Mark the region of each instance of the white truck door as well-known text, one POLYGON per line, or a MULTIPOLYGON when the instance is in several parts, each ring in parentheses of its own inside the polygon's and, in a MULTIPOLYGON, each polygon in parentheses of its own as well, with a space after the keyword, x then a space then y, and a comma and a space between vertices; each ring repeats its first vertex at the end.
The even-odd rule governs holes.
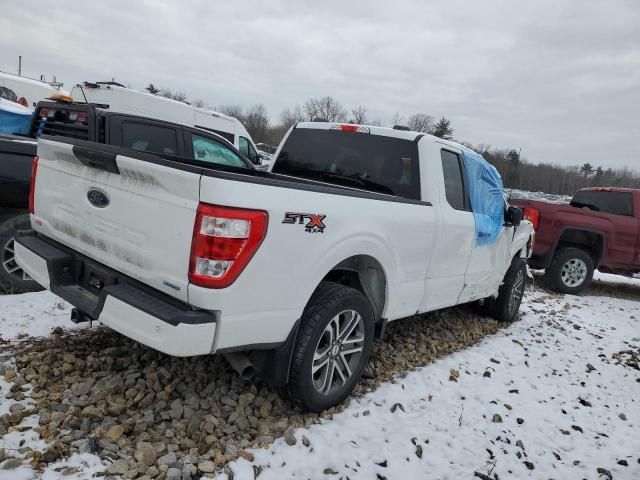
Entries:
POLYGON ((457 304, 460 295, 463 290, 468 265, 475 241, 475 222, 472 214, 467 191, 462 156, 460 151, 447 145, 434 144, 436 148, 430 151, 431 164, 439 166, 430 172, 434 180, 430 187, 439 191, 441 214, 441 223, 436 233, 430 264, 425 282, 425 291, 420 311, 428 311, 457 304))
POLYGON ((465 278, 465 286, 460 298, 460 302, 466 302, 488 297, 496 293, 509 266, 511 259, 509 254, 511 245, 513 240, 514 227, 502 227, 500 234, 495 243, 491 244, 475 246, 472 251, 471 256, 465 278))

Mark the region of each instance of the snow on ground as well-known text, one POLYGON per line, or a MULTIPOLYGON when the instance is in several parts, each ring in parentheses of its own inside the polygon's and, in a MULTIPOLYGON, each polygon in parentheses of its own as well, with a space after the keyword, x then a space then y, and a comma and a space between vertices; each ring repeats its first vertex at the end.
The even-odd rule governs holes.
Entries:
POLYGON ((542 192, 534 192, 526 191, 515 189, 505 189, 505 192, 508 197, 515 199, 540 200, 546 201, 552 203, 569 203, 573 196, 549 194, 542 192))
MULTIPOLYGON (((560 296, 537 291, 526 294, 521 321, 473 346, 379 387, 324 423, 294 432, 298 442, 290 447, 282 438, 266 449, 253 451, 254 461, 240 460, 230 464, 236 480, 253 479, 260 470, 259 480, 293 478, 405 479, 416 478, 458 479, 474 477, 474 472, 504 479, 538 478, 575 479, 607 478, 606 471, 615 479, 640 479, 640 372, 617 362, 613 354, 640 347, 640 302, 603 296, 560 296)), ((6 341, 24 332, 34 336, 47 334, 56 326, 70 327, 68 306, 47 292, 0 297, 0 334, 6 341)), ((96 455, 76 455, 37 474, 27 467, 0 471, 0 479, 88 479, 104 469, 96 455)), ((43 448, 38 438, 4 436, 0 448, 23 440, 34 447, 43 448)), ((627 282, 640 288, 640 280, 597 274, 598 282, 627 282)), ((11 386, 0 377, 0 415, 11 408, 3 393, 11 386)), ((24 422, 38 421, 33 415, 24 422)))
POLYGON ((613 284, 617 283, 621 284, 634 285, 639 286, 640 290, 640 280, 636 277, 627 277, 619 275, 612 274, 602 273, 596 270, 593 277, 594 282, 598 282, 613 284))
POLYGON ((231 465, 237 479, 253 479, 254 467, 263 469, 259 479, 320 478, 328 474, 350 479, 473 478, 474 472, 505 478, 553 478, 562 479, 607 478, 597 472, 609 471, 614 479, 640 479, 640 373, 616 363, 612 355, 633 345, 640 347, 640 304, 627 300, 612 300, 606 297, 551 296, 540 292, 528 293, 521 321, 474 347, 457 353, 382 386, 324 424, 297 432, 298 443, 291 448, 280 439, 268 450, 254 450, 255 462, 238 461, 231 465), (619 460, 627 461, 628 466, 618 465, 619 460))
POLYGON ((8 295, 0 295, 0 339, 9 340, 25 335, 36 337, 48 336, 54 328, 59 327, 67 329, 77 327, 70 320, 71 306, 50 292, 42 292, 8 295))

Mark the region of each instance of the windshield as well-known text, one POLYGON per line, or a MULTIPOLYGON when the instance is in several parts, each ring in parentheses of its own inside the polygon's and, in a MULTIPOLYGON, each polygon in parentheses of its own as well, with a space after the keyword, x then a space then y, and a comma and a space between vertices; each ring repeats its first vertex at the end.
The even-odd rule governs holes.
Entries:
POLYGON ((344 132, 337 130, 326 130, 299 128, 293 130, 283 146, 274 165, 273 172, 289 175, 412 199, 420 200, 419 173, 419 164, 417 143, 409 140, 364 133, 344 132))

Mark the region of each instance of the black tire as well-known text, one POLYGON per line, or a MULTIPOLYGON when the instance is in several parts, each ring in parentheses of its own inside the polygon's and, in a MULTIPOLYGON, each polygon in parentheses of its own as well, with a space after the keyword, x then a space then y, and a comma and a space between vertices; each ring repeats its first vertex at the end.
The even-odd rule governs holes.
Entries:
POLYGON ((515 257, 506 273, 499 290, 497 298, 490 298, 488 301, 489 312, 494 318, 502 322, 512 322, 516 320, 526 284, 527 273, 525 260, 519 257, 515 257))
POLYGON ((38 291, 44 289, 38 283, 26 276, 13 259, 13 242, 17 231, 22 230, 27 230, 31 228, 29 215, 19 215, 14 217, 4 218, 0 224, 0 293, 20 293, 38 291))
MULTIPOLYGON (((322 282, 313 295, 302 316, 301 325, 293 348, 288 387, 289 397, 305 410, 319 412, 337 404, 346 398, 356 386, 367 364, 373 346, 374 326, 374 314, 368 299, 361 293, 355 289, 331 282, 322 282), (334 338, 331 332, 336 321, 339 329, 341 322, 357 322, 353 337, 348 334, 341 340, 352 339, 346 343, 362 349, 360 354, 353 354, 347 361, 341 353, 353 349, 342 344, 331 346, 334 338), (329 376, 322 380, 325 370, 332 375, 334 366, 340 369, 340 384, 322 393, 316 383, 324 384, 329 377, 329 387, 333 384, 329 376), (328 344, 320 358, 327 358, 326 370, 318 369, 317 373, 312 373, 315 352, 328 344), (343 371, 352 374, 343 379, 343 371), (363 340, 353 343, 354 338, 360 338, 360 334, 363 340), (350 312, 358 313, 358 317, 350 312)), ((342 333, 348 333, 346 325, 342 333)))
POLYGON ((553 258, 550 266, 546 269, 544 279, 547 286, 553 291, 566 294, 579 294, 591 284, 595 267, 592 256, 587 252, 579 248, 571 247, 567 247, 558 250, 555 254, 553 258), (572 274, 571 271, 572 267, 574 269, 572 274))

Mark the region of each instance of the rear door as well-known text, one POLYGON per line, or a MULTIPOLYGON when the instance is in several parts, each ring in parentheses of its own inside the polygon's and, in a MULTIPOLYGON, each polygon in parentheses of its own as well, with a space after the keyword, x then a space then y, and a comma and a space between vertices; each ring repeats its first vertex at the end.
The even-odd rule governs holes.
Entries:
POLYGON ((35 202, 35 213, 32 217, 32 224, 35 230, 99 262, 177 298, 187 301, 188 272, 189 258, 195 217, 199 199, 200 168, 163 160, 158 157, 132 151, 128 155, 124 149, 80 141, 66 140, 70 144, 41 138, 38 145, 39 160, 36 179, 35 202))
POLYGON ((475 240, 475 222, 471 210, 461 152, 450 146, 438 146, 434 153, 438 158, 433 161, 441 163, 441 168, 435 170, 442 178, 439 182, 442 223, 438 229, 425 285, 425 293, 421 308, 422 311, 431 310, 456 304, 464 287, 465 275, 475 240))

